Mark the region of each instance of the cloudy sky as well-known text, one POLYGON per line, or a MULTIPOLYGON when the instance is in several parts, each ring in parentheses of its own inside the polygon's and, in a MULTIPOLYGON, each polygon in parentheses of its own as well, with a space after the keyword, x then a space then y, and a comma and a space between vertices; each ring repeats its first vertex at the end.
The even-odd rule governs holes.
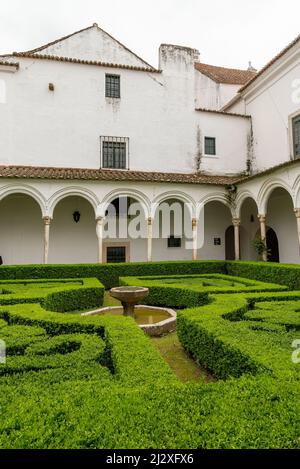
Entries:
POLYGON ((201 61, 212 64, 242 68, 246 68, 250 59, 256 68, 260 68, 300 33, 300 0, 80 0, 0 0, 0 53, 4 53, 31 49, 88 26, 95 22, 104 29, 156 67, 158 62, 158 48, 161 43, 172 43, 196 48, 201 52, 201 61))

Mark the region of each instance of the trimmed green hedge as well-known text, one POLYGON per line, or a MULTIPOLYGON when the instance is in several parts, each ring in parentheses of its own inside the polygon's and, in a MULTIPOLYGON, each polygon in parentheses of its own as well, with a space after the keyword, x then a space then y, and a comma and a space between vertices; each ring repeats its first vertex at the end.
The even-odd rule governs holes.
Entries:
POLYGON ((106 289, 116 286, 119 282, 119 277, 135 276, 174 275, 180 275, 214 273, 226 274, 239 277, 250 278, 256 280, 286 285, 291 289, 296 289, 300 288, 300 265, 295 265, 275 264, 260 262, 241 262, 219 261, 165 261, 161 262, 141 263, 105 264, 52 265, 0 266, 0 279, 6 280, 21 279, 34 279, 45 278, 49 279, 76 278, 98 278, 104 285, 106 289))
MULTIPOLYGON (((232 358, 236 368, 245 366, 243 359, 247 360, 248 371, 255 371, 257 376, 243 375, 236 379, 209 384, 180 384, 159 354, 130 317, 82 317, 73 314, 65 315, 45 311, 40 305, 24 304, 0 307, 1 328, 12 331, 16 328, 32 328, 33 344, 25 348, 22 355, 9 357, 6 371, 0 378, 0 404, 3 411, 0 427, 0 448, 11 448, 178 448, 299 448, 299 389, 293 375, 284 374, 274 366, 275 378, 269 370, 268 363, 255 356, 255 343, 250 357, 251 344, 242 350, 234 342, 232 336, 221 352, 216 342, 214 347, 215 359, 221 366, 223 353, 228 361, 229 346, 233 352, 232 358), (80 359, 81 347, 88 344, 89 351, 80 359), (243 351, 242 359, 237 355, 243 351), (86 341, 90 337, 90 346, 86 341)), ((198 311, 210 316, 217 301, 223 302, 217 315, 217 322, 222 319, 222 311, 240 320, 247 301, 238 295, 216 295, 215 302, 194 310, 179 313, 179 317, 187 319, 198 311)), ((286 292, 277 294, 280 299, 299 295, 299 293, 286 292)), ((211 332, 223 344, 224 340, 211 323, 211 332)), ((12 332, 16 339, 21 336, 21 330, 12 332)), ((236 323, 226 320, 232 328, 236 323)), ((264 293, 274 297, 276 293, 264 293)))
POLYGON ((199 262, 187 261, 166 261, 162 262, 140 263, 104 264, 55 265, 48 265, 0 266, 0 279, 34 279, 45 278, 49 279, 68 278, 98 278, 104 285, 106 289, 117 286, 119 282, 119 277, 131 276, 160 275, 204 273, 225 273, 225 262, 219 261, 203 261, 199 262))
MULTIPOLYGON (((293 339, 299 338, 298 303, 300 299, 300 291, 262 292, 211 295, 209 303, 178 312, 178 333, 186 349, 224 381, 187 384, 180 383, 152 344, 131 318, 107 316, 82 317, 78 314, 63 314, 45 310, 39 303, 7 305, 0 306, 0 338, 6 341, 8 353, 7 363, 0 370, 0 404, 2 412, 0 423, 0 448, 105 448, 109 449, 154 448, 244 448, 300 448, 300 408, 299 366, 291 362, 293 339)), ((81 285, 47 286, 47 282, 40 282, 36 298, 50 295, 51 308, 78 307, 77 294, 84 294, 85 289, 100 288, 94 272, 91 286, 85 279, 81 285)), ((141 271, 151 275, 210 273, 224 273, 231 263, 184 262, 180 263, 163 263, 162 273, 158 264, 145 264, 141 271)), ((106 286, 116 285, 125 266, 99 266, 106 286)), ((285 266, 286 270, 279 270, 271 280, 290 287, 296 283, 291 271, 300 272, 296 267, 285 266)), ((185 287, 176 292, 176 302, 185 307, 192 301, 201 302, 204 297, 197 297, 185 287)), ((175 294, 173 285, 163 290, 161 284, 157 295, 165 295, 164 301, 171 301, 175 294)), ((76 266, 72 266, 66 277, 82 278, 76 266)), ((255 268, 249 265, 249 276, 260 276, 261 263, 255 268)), ((14 288, 13 282, 6 281, 2 289, 11 292, 14 288)), ((132 264, 125 275, 132 275, 138 265, 132 264)), ((20 299, 30 288, 30 283, 19 293, 20 299)), ((0 297, 4 302, 11 293, 3 293, 0 297)), ((88 302, 89 293, 83 303, 88 302)))
MULTIPOLYGON (((291 331, 287 331, 285 325, 293 326, 295 322, 291 323, 289 315, 284 319, 285 309, 288 309, 289 301, 300 301, 300 290, 299 292, 222 295, 215 295, 211 304, 198 308, 185 310, 178 313, 177 322, 177 329, 180 340, 186 349, 190 353, 203 365, 212 371, 220 378, 238 377, 245 373, 265 373, 280 376, 282 379, 285 375, 290 377, 300 371, 291 359, 292 349, 292 343, 297 337, 295 328, 290 327, 291 331), (282 302, 286 302, 286 308, 281 307, 277 314, 283 317, 275 322, 269 319, 267 314, 262 315, 259 309, 259 302, 267 302, 268 308, 272 309, 273 302, 282 302)), ((274 318, 274 314, 269 314, 270 318, 274 318)))
MULTIPOLYGON (((174 291, 174 296, 176 303, 165 303, 164 305, 174 306, 189 307, 200 305, 208 302, 208 294, 219 293, 233 293, 288 290, 287 286, 276 284, 263 282, 239 277, 235 277, 222 274, 201 274, 199 275, 152 276, 138 277, 124 277, 119 279, 120 285, 125 285, 149 287, 150 291, 150 295, 146 300, 150 304, 154 305, 156 301, 160 301, 159 289, 162 290, 161 296, 165 296, 164 290, 174 291), (216 283, 220 282, 220 285, 203 285, 201 281, 204 279, 211 280, 216 283), (178 303, 176 291, 182 294, 182 299, 178 303), (189 280, 194 280, 195 278, 196 282, 189 284, 189 280), (236 285, 231 286, 227 285, 231 282, 236 285), (157 291, 152 300, 152 293, 157 291), (225 281, 226 286, 222 285, 222 281, 225 281), (174 283, 167 282, 172 279, 174 283)), ((166 300, 172 302, 171 294, 166 300)))
POLYGON ((78 279, 75 283, 74 279, 56 280, 45 280, 47 279, 32 280, 24 279, 24 281, 1 281, 0 286, 6 293, 0 295, 0 305, 7 305, 27 303, 40 303, 48 310, 60 312, 66 312, 78 310, 82 310, 99 307, 103 305, 104 291, 104 286, 100 283, 98 279, 78 279))
POLYGON ((155 285, 153 281, 148 283, 141 278, 133 277, 124 277, 119 280, 120 285, 141 286, 149 287, 149 295, 143 300, 143 304, 153 305, 165 307, 181 308, 192 307, 207 304, 209 300, 208 296, 208 292, 189 289, 179 285, 172 286, 164 285, 155 285))
POLYGON ((265 282, 276 283, 289 286, 287 287, 292 290, 300 289, 300 265, 290 265, 260 262, 226 262, 226 273, 230 275, 245 277, 265 282))

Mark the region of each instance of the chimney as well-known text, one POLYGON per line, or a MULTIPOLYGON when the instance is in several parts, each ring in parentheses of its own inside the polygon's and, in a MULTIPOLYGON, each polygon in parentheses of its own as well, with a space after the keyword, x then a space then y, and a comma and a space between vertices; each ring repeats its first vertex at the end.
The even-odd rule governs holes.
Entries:
POLYGON ((256 70, 252 65, 252 63, 253 62, 249 61, 248 70, 247 68, 248 71, 257 72, 257 68, 256 70))
POLYGON ((172 69, 179 69, 184 68, 186 69, 190 67, 194 68, 194 63, 200 60, 200 55, 198 50, 192 48, 170 44, 162 44, 159 49, 159 67, 161 70, 172 69))

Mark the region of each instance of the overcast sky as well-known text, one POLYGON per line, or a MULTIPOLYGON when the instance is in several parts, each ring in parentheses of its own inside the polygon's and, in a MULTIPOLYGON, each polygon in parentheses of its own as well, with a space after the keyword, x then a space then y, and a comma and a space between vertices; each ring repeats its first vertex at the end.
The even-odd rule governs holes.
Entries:
POLYGON ((171 43, 193 47, 200 51, 202 61, 210 64, 242 68, 247 68, 249 59, 256 68, 260 68, 300 33, 300 0, 294 0, 104 0, 0 0, 0 53, 4 53, 31 49, 97 22, 100 26, 154 66, 158 65, 158 48, 161 43, 171 43))

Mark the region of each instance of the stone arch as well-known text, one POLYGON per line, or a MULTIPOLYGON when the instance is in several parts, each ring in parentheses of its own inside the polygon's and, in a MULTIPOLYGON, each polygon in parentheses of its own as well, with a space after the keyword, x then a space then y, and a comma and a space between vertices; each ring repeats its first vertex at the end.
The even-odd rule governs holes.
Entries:
POLYGON ((257 210, 259 209, 258 204, 254 195, 249 191, 244 191, 240 193, 239 193, 236 200, 236 210, 235 208, 237 218, 239 218, 241 217, 241 213, 244 202, 248 199, 252 199, 255 204, 257 208, 257 210))
POLYGON ((90 203, 93 208, 96 218, 97 214, 97 208, 99 201, 96 195, 91 191, 87 189, 78 187, 68 187, 70 188, 65 188, 58 191, 54 194, 51 197, 48 201, 48 216, 53 218, 54 211, 58 203, 65 199, 65 198, 74 196, 81 197, 85 199, 90 203))
POLYGON ((1 221, 0 228, 0 254, 4 264, 39 264, 43 262, 44 233, 42 217, 47 215, 45 200, 39 192, 30 187, 14 185, 6 187, 0 194, 0 217, 1 221))
POLYGON ((150 205, 151 206, 150 202, 147 196, 141 192, 136 190, 130 189, 117 189, 112 191, 108 194, 105 197, 97 207, 97 217, 105 217, 105 213, 110 203, 117 198, 122 197, 131 197, 136 200, 140 203, 143 209, 145 214, 145 218, 148 218, 151 213, 150 205))
POLYGON ((10 195, 17 194, 23 194, 28 196, 35 200, 39 206, 41 211, 42 217, 48 216, 47 215, 47 207, 46 200, 42 193, 35 189, 30 186, 24 185, 10 185, 5 187, 0 190, 0 201, 1 201, 10 195))
POLYGON ((154 218, 157 210, 160 204, 168 200, 173 199, 183 203, 186 204, 190 214, 191 218, 194 218, 196 215, 196 205, 195 201, 192 197, 185 193, 180 191, 169 191, 161 194, 154 199, 152 203, 152 217, 154 218))
POLYGON ((197 206, 197 218, 199 218, 201 212, 205 206, 206 205, 211 202, 219 202, 226 206, 231 212, 232 216, 234 216, 235 215, 233 209, 230 205, 224 193, 223 192, 220 192, 216 193, 204 196, 203 198, 198 201, 197 206))
POLYGON ((293 191, 295 195, 295 208, 300 208, 300 174, 296 179, 293 186, 293 191))
POLYGON ((294 205, 295 200, 293 192, 290 186, 286 182, 281 179, 277 178, 278 179, 269 179, 263 183, 260 189, 257 200, 257 204, 259 209, 259 213, 264 214, 267 212, 267 208, 269 199, 272 193, 275 189, 280 188, 286 190, 291 197, 294 205))

